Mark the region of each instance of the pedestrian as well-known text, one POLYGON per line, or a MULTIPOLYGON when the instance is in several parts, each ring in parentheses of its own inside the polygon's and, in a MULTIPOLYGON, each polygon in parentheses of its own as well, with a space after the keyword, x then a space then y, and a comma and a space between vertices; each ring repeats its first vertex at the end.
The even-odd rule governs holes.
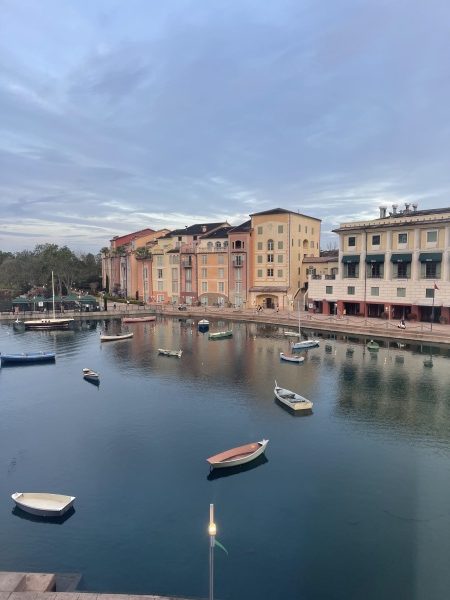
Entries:
POLYGON ((116 310, 116 303, 113 304, 113 309, 116 310))

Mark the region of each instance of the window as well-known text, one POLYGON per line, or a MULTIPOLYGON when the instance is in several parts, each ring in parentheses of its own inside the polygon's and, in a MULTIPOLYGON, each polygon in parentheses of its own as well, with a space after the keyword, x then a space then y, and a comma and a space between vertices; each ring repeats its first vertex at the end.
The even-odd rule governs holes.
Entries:
POLYGON ((178 270, 177 268, 173 268, 171 269, 172 273, 172 279, 173 281, 178 280, 178 270))
POLYGON ((314 241, 311 241, 310 244, 310 248, 314 248, 314 241))
POLYGON ((356 237, 353 236, 348 238, 348 247, 355 247, 356 245, 356 237))
POLYGON ((311 230, 311 234, 314 235, 314 227, 312 227, 311 230))
POLYGON ((236 255, 234 258, 234 262, 235 266, 242 266, 242 256, 240 255, 236 255))
POLYGON ((269 251, 273 251, 274 247, 274 241, 271 239, 270 238, 267 242, 267 250, 269 251))
POLYGON ((406 297, 406 288, 402 287, 401 288, 397 288, 397 297, 406 297))
POLYGON ((277 243, 278 249, 282 250, 283 248, 283 241, 278 241, 278 245, 277 243))
POLYGON ((262 269, 258 269, 257 272, 257 276, 258 278, 262 278, 263 275, 261 274, 263 273, 262 269))
POLYGON ((350 295, 355 295, 355 287, 353 286, 348 286, 347 289, 347 294, 350 295))
POLYGON ((262 226, 258 226, 257 231, 257 232, 260 236, 263 232, 263 228, 262 226))
POLYGON ((219 268, 218 271, 218 278, 223 279, 224 277, 224 270, 223 268, 219 268))
POLYGON ((202 282, 202 292, 204 293, 208 291, 208 282, 202 282))
POLYGON ((158 279, 162 279, 163 277, 163 270, 161 269, 157 269, 157 277, 158 279))
POLYGON ((421 270, 421 278, 431 279, 440 278, 441 274, 441 263, 436 261, 432 261, 428 262, 422 263, 421 270))
POLYGON ((281 254, 277 256, 277 262, 279 263, 283 263, 283 258, 284 260, 283 254, 282 256, 281 254))
POLYGON ((161 303, 164 302, 164 295, 157 295, 157 302, 161 303))
POLYGON ((370 278, 374 278, 378 279, 383 278, 384 274, 384 263, 374 262, 375 263, 371 263, 367 264, 367 277, 370 278))
POLYGON ((424 291, 426 292, 425 295, 426 298, 434 298, 434 288, 428 288, 424 291))
POLYGON ((267 277, 273 277, 273 272, 274 272, 273 268, 268 268, 267 271, 267 277))
POLYGON ((344 277, 349 278, 358 278, 359 276, 359 264, 357 263, 348 263, 344 264, 344 277))
POLYGON ((236 240, 238 241, 233 242, 232 246, 236 249, 240 249, 244 247, 244 243, 240 240, 236 240))
POLYGON ((274 255, 272 254, 268 254, 267 257, 267 262, 272 263, 274 262, 274 255))
POLYGON ((281 234, 283 233, 283 225, 278 225, 278 233, 281 234))
POLYGON ((207 263, 207 255, 202 255, 201 258, 201 263, 202 265, 206 265, 207 263))
POLYGON ((262 255, 258 255, 257 258, 257 263, 261 263, 263 262, 263 258, 262 255))
POLYGON ((186 281, 185 286, 185 291, 188 292, 192 292, 192 281, 186 281))
POLYGON ((258 250, 262 250, 263 248, 263 243, 261 242, 257 242, 257 248, 258 250))
POLYGON ((282 269, 278 269, 277 272, 277 277, 279 278, 283 278, 283 271, 282 269))
POLYGON ((222 245, 220 241, 216 241, 215 246, 216 249, 219 250, 222 248, 222 245))
POLYGON ((408 236, 408 234, 406 233, 399 233, 398 236, 398 244, 407 244, 408 236))
POLYGON ((374 235, 372 235, 372 245, 375 246, 379 246, 380 244, 381 236, 378 234, 374 235))
POLYGON ((235 292, 240 293, 242 290, 242 282, 238 281, 240 282, 235 282, 235 292))
POLYGON ((326 286, 326 294, 332 294, 333 292, 333 286, 326 286))
POLYGON ((158 281, 157 284, 157 290, 159 291, 163 291, 164 287, 163 286, 164 282, 162 281, 158 281))
POLYGON ((242 270, 240 269, 235 269, 235 277, 234 275, 235 281, 242 281, 242 270))
POLYGON ((409 279, 410 277, 411 267, 411 263, 407 262, 401 262, 403 263, 398 263, 394 264, 394 278, 401 279, 409 279))
POLYGON ((218 292, 220 293, 224 293, 224 282, 218 282, 218 292))
POLYGON ((379 287, 371 287, 371 295, 374 296, 379 296, 379 287))
POLYGON ((224 254, 219 254, 218 257, 218 264, 224 264, 224 260, 225 258, 224 254))
POLYGON ((208 251, 212 251, 213 249, 213 244, 211 241, 207 243, 207 247, 208 251))
POLYGON ((201 277, 204 279, 208 278, 207 277, 207 268, 202 268, 201 271, 201 277))
POLYGON ((438 232, 436 231, 427 231, 427 243, 429 244, 436 243, 437 241, 437 236, 438 232))
POLYGON ((308 226, 305 226, 305 233, 308 233, 308 226))
MULTIPOLYGON (((298 267, 298 275, 302 274, 301 273, 301 267, 298 267)), ((308 270, 307 271, 308 273, 308 270)))
POLYGON ((172 292, 174 293, 178 293, 178 281, 172 281, 172 292))
POLYGON ((157 266, 162 266, 163 264, 163 255, 157 255, 157 266))

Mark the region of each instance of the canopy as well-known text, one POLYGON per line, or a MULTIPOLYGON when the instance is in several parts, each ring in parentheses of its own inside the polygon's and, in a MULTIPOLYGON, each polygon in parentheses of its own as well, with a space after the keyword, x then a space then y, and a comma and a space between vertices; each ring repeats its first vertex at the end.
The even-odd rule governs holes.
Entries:
POLYGON ((393 253, 391 256, 391 262, 396 263, 411 263, 412 261, 412 254, 410 253, 393 253))
POLYGON ((350 263, 359 263, 360 261, 360 256, 358 255, 344 255, 342 258, 342 262, 347 264, 350 263))
POLYGON ((385 255, 383 254, 368 254, 366 257, 366 263, 384 263, 385 259, 385 255))
POLYGON ((442 260, 442 252, 436 252, 432 253, 420 253, 419 257, 419 261, 422 262, 441 262, 442 260))

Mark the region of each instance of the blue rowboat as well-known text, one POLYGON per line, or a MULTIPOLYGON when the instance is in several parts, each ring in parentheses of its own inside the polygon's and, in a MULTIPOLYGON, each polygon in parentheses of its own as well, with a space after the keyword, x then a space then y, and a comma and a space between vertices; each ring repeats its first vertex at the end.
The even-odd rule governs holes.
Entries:
POLYGON ((34 364, 38 363, 55 361, 56 356, 54 352, 27 352, 29 353, 6 354, 0 354, 1 365, 4 366, 11 365, 30 364, 34 364))

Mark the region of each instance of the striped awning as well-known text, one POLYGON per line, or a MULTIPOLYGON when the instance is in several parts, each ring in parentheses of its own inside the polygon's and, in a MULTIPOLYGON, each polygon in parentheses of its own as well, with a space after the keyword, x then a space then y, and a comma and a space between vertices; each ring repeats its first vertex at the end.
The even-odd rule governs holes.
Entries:
POLYGON ((391 256, 391 262, 396 263, 411 263, 412 261, 412 254, 410 253, 393 253, 391 256))
POLYGON ((345 255, 342 257, 342 261, 344 264, 353 263, 359 263, 360 261, 360 256, 358 255, 345 255))

